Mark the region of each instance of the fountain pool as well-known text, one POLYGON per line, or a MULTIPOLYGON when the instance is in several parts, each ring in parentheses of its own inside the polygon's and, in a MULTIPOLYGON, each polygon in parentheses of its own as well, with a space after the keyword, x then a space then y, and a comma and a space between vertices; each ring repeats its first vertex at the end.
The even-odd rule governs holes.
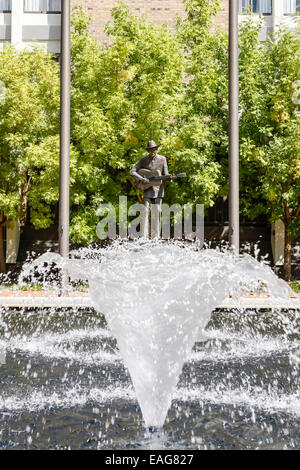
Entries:
MULTIPOLYGON (((273 274, 270 268, 247 256, 236 258, 232 254, 156 242, 152 244, 120 244, 94 254, 85 251, 80 259, 68 260, 67 267, 73 279, 89 278, 90 292, 98 311, 43 310, 9 311, 2 310, 0 320, 0 347, 6 351, 6 362, 0 366, 0 448, 89 449, 267 449, 299 448, 300 401, 299 390, 299 311, 289 315, 278 312, 266 319, 252 314, 229 312, 211 318, 211 313, 229 293, 238 301, 241 292, 264 288, 275 298, 288 296, 289 288, 273 274), (159 433, 149 435, 148 426, 164 427, 159 433)), ((65 268, 65 261, 48 253, 39 263, 51 260, 65 268)))

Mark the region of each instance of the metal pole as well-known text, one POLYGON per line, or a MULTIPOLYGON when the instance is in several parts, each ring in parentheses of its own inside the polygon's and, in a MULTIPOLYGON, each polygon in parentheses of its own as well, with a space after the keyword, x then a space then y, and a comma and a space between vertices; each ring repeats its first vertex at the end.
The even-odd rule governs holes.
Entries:
POLYGON ((229 0, 229 240, 231 248, 237 253, 239 253, 239 107, 239 84, 238 75, 239 71, 238 58, 238 0, 229 0))
MULTIPOLYGON (((59 190, 59 249, 61 256, 68 257, 69 251, 69 212, 70 208, 69 199, 70 169, 70 0, 62 0, 61 19, 61 55, 60 78, 60 167, 59 190)), ((67 272, 62 272, 62 292, 65 296, 68 282, 67 272)))

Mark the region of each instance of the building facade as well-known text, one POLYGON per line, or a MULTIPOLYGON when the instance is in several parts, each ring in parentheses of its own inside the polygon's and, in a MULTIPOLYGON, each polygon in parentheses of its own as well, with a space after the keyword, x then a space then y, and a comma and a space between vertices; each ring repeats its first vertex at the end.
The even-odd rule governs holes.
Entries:
POLYGON ((248 12, 250 11, 256 15, 263 15, 264 20, 262 29, 260 33, 260 40, 265 41, 270 33, 276 30, 279 26, 284 24, 287 27, 292 30, 296 28, 296 23, 297 17, 300 13, 300 0, 239 0, 239 22, 243 21, 244 18, 247 17, 248 12))
MULTIPOLYGON (((48 52, 59 53, 60 47, 60 20, 61 0, 0 0, 0 48, 2 48, 7 41, 19 48, 25 48, 37 43, 45 48, 48 52)), ((139 16, 146 14, 150 20, 154 22, 167 24, 170 28, 174 27, 177 15, 184 16, 184 8, 181 0, 127 0, 128 4, 134 13, 139 16)), ((91 16, 90 32, 96 39, 107 44, 107 37, 104 31, 105 24, 110 21, 111 17, 110 12, 115 3, 115 0, 71 0, 71 6, 80 5, 83 7, 87 14, 91 16)), ((228 0, 221 0, 222 7, 216 19, 216 25, 226 28, 228 20, 228 0)))
MULTIPOLYGON (((8 42, 19 48, 31 47, 34 43, 44 47, 48 52, 59 53, 60 49, 60 20, 61 0, 0 0, 0 49, 8 42)), ((265 40, 268 34, 272 32, 283 20, 293 28, 293 17, 300 12, 300 0, 237 0, 239 4, 239 20, 242 21, 250 10, 256 14, 264 15, 264 26, 261 33, 261 39, 265 40)), ((172 29, 175 24, 177 15, 184 16, 184 8, 182 0, 127 0, 128 4, 138 17, 146 13, 150 21, 167 24, 172 29)), ((110 12, 116 0, 71 0, 72 6, 81 5, 92 18, 90 29, 91 34, 101 42, 106 43, 107 39, 104 30, 104 26, 111 19, 110 12)), ((221 0, 221 9, 215 19, 215 26, 225 29, 228 27, 228 8, 229 0, 221 0)))

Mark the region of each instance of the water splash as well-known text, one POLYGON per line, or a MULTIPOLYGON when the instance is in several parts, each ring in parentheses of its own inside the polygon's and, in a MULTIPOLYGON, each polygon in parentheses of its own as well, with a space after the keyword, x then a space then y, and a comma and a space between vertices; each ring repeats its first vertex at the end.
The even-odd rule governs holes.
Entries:
POLYGON ((90 295, 98 311, 105 315, 109 327, 118 344, 121 355, 130 373, 139 404, 141 408, 146 425, 161 428, 174 395, 183 364, 187 361, 195 342, 205 337, 204 330, 214 309, 229 295, 233 296, 237 304, 241 293, 262 290, 274 299, 285 299, 292 292, 286 283, 275 276, 270 267, 257 261, 249 255, 235 256, 229 251, 199 250, 197 245, 174 242, 153 241, 121 242, 117 241, 110 247, 98 250, 82 250, 76 254, 80 259, 65 260, 56 255, 48 253, 38 259, 33 266, 40 266, 45 262, 55 262, 62 270, 67 268, 72 280, 88 279, 90 295))

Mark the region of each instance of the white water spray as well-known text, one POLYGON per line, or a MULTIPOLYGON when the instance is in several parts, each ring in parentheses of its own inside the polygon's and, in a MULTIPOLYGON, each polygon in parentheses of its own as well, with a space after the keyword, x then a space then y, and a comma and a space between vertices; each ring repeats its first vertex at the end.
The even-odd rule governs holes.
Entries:
POLYGON ((269 266, 260 263, 249 255, 236 257, 230 252, 222 252, 215 250, 198 250, 196 245, 190 244, 146 241, 128 242, 114 242, 111 247, 98 250, 81 250, 81 259, 64 260, 59 255, 47 253, 34 262, 35 266, 45 262, 54 262, 61 268, 67 268, 72 279, 79 280, 88 279, 90 295, 98 311, 105 315, 109 327, 118 344, 121 354, 130 373, 137 397, 147 426, 162 427, 172 400, 183 364, 188 360, 194 343, 205 336, 204 330, 214 309, 230 294, 237 300, 241 292, 255 291, 263 285, 273 299, 286 298, 292 291, 285 282, 277 278, 269 266))

